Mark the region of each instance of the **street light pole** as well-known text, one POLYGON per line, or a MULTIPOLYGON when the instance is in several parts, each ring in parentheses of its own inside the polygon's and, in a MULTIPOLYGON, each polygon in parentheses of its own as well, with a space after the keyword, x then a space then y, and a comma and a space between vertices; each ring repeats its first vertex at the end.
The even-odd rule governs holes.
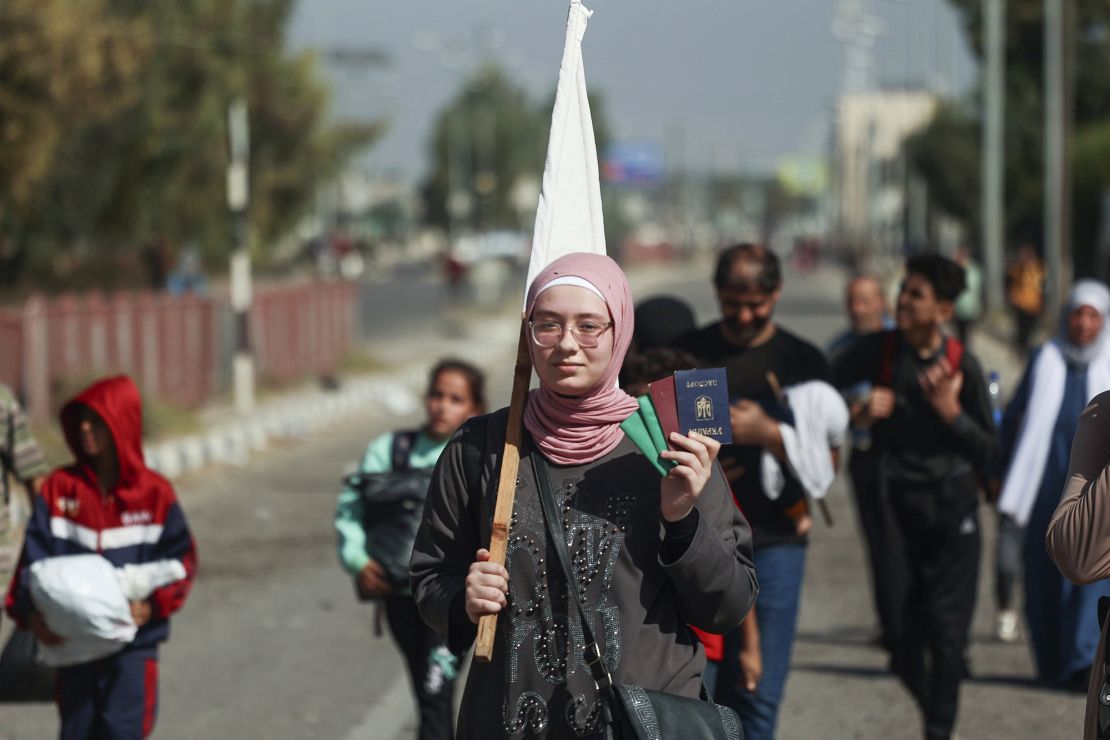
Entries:
POLYGON ((236 349, 233 362, 233 389, 236 408, 241 413, 248 413, 253 409, 255 401, 255 377, 249 337, 249 314, 252 292, 247 209, 249 202, 249 121, 246 101, 240 98, 229 104, 228 120, 230 157, 227 173, 227 202, 234 221, 236 243, 230 261, 230 300, 235 315, 236 337, 236 349))
POLYGON ((984 0, 986 24, 986 70, 984 84, 982 174, 983 211, 982 216, 982 243, 984 266, 986 275, 985 288, 986 307, 990 313, 1003 310, 1003 273, 1004 145, 1005 72, 1004 61, 1005 35, 1005 0, 984 0))
POLYGON ((1045 67, 1044 92, 1045 125, 1044 228, 1044 247, 1047 272, 1047 298, 1048 316, 1056 316, 1067 287, 1071 281, 1071 255, 1068 205, 1067 201, 1071 169, 1067 165, 1068 74, 1065 51, 1066 16, 1069 10, 1070 0, 1044 0, 1045 67))

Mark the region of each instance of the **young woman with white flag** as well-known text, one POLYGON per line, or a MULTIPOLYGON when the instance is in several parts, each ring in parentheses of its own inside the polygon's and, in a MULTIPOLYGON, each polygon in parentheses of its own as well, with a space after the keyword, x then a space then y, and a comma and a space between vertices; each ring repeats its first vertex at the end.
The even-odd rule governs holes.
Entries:
POLYGON ((704 436, 671 434, 673 448, 649 459, 621 426, 640 412, 638 401, 617 388, 617 377, 634 332, 633 306, 627 277, 606 254, 597 161, 580 45, 590 12, 577 0, 571 1, 527 283, 511 407, 467 422, 449 443, 434 472, 410 566, 413 593, 422 617, 458 653, 477 643, 457 726, 459 740, 505 737, 600 737, 623 724, 641 724, 657 708, 655 730, 667 736, 739 738, 739 719, 727 709, 698 701, 705 653, 689 625, 720 634, 736 627, 751 607, 757 592, 749 526, 738 512, 716 459, 719 443, 704 436), (540 387, 527 392, 533 367, 540 387), (662 730, 672 720, 680 729, 662 730))
POLYGON ((664 478, 620 427, 637 410, 637 401, 616 387, 616 378, 633 333, 633 308, 627 280, 615 262, 603 255, 580 253, 559 258, 532 281, 526 305, 529 351, 540 385, 529 393, 505 567, 488 561, 497 474, 508 415, 505 410, 469 421, 448 445, 434 473, 410 569, 416 601, 422 615, 456 653, 466 650, 474 640, 480 616, 499 614, 493 660, 471 665, 459 717, 458 738, 533 737, 591 737, 601 735, 601 699, 582 655, 585 647, 581 619, 555 558, 540 501, 541 476, 549 476, 571 560, 577 592, 613 682, 697 698, 705 665, 704 651, 688 624, 719 634, 736 627, 754 602, 757 591, 749 527, 734 505, 716 458, 720 444, 706 436, 671 434, 675 450, 660 455, 676 464, 664 478))

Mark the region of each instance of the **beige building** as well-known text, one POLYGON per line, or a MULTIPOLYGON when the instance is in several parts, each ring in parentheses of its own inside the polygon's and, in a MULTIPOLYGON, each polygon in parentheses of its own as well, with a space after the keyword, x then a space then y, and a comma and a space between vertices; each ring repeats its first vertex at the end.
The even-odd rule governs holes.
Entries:
POLYGON ((833 146, 832 185, 834 232, 839 243, 857 252, 887 254, 900 249, 903 244, 928 238, 928 211, 924 186, 909 173, 902 151, 904 140, 932 120, 938 100, 932 93, 915 90, 879 90, 841 95, 838 102, 833 146))

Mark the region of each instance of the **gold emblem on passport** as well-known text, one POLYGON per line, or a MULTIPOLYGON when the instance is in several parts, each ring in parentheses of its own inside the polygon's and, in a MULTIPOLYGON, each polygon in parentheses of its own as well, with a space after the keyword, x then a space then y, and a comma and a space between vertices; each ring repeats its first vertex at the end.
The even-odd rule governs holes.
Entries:
POLYGON ((674 375, 675 399, 680 433, 687 434, 693 432, 716 439, 724 445, 732 442, 731 427, 728 421, 729 398, 726 371, 722 368, 701 369, 676 371, 674 375))

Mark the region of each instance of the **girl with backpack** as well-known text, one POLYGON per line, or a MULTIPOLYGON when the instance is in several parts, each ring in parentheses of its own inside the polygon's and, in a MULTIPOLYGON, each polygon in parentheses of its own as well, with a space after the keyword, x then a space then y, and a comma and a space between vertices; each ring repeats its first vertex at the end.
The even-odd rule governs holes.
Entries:
POLYGON ((426 421, 418 430, 389 432, 371 441, 362 459, 359 473, 352 477, 346 490, 338 498, 335 521, 339 559, 345 570, 354 577, 356 591, 362 600, 379 600, 394 640, 404 656, 419 709, 419 740, 440 740, 453 737, 452 698, 458 659, 419 617, 407 580, 408 552, 384 555, 385 542, 380 542, 383 552, 375 559, 374 537, 367 534, 368 525, 383 524, 369 521, 363 492, 358 489, 358 483, 391 473, 394 481, 409 475, 426 482, 427 470, 433 468, 457 428, 470 417, 486 411, 484 374, 469 363, 447 358, 431 370, 425 400, 426 421))
POLYGON ((750 529, 735 506, 716 458, 720 444, 706 436, 671 434, 673 448, 658 455, 670 468, 665 476, 621 428, 639 409, 637 401, 615 385, 633 334, 633 306, 627 280, 616 263, 602 254, 574 253, 555 260, 530 285, 526 304, 529 350, 540 388, 530 391, 523 417, 525 429, 504 567, 489 561, 488 549, 508 410, 470 420, 447 448, 434 473, 410 567, 414 594, 421 614, 455 653, 473 644, 480 616, 499 615, 492 661, 471 663, 457 729, 459 738, 547 737, 572 738, 603 736, 605 709, 593 674, 600 660, 615 686, 627 685, 697 699, 706 655, 689 624, 720 635, 736 627, 753 604, 758 589, 752 558, 750 529), (598 649, 587 666, 584 650, 591 633, 598 649), (560 529, 566 538, 553 538, 547 533, 560 529))

